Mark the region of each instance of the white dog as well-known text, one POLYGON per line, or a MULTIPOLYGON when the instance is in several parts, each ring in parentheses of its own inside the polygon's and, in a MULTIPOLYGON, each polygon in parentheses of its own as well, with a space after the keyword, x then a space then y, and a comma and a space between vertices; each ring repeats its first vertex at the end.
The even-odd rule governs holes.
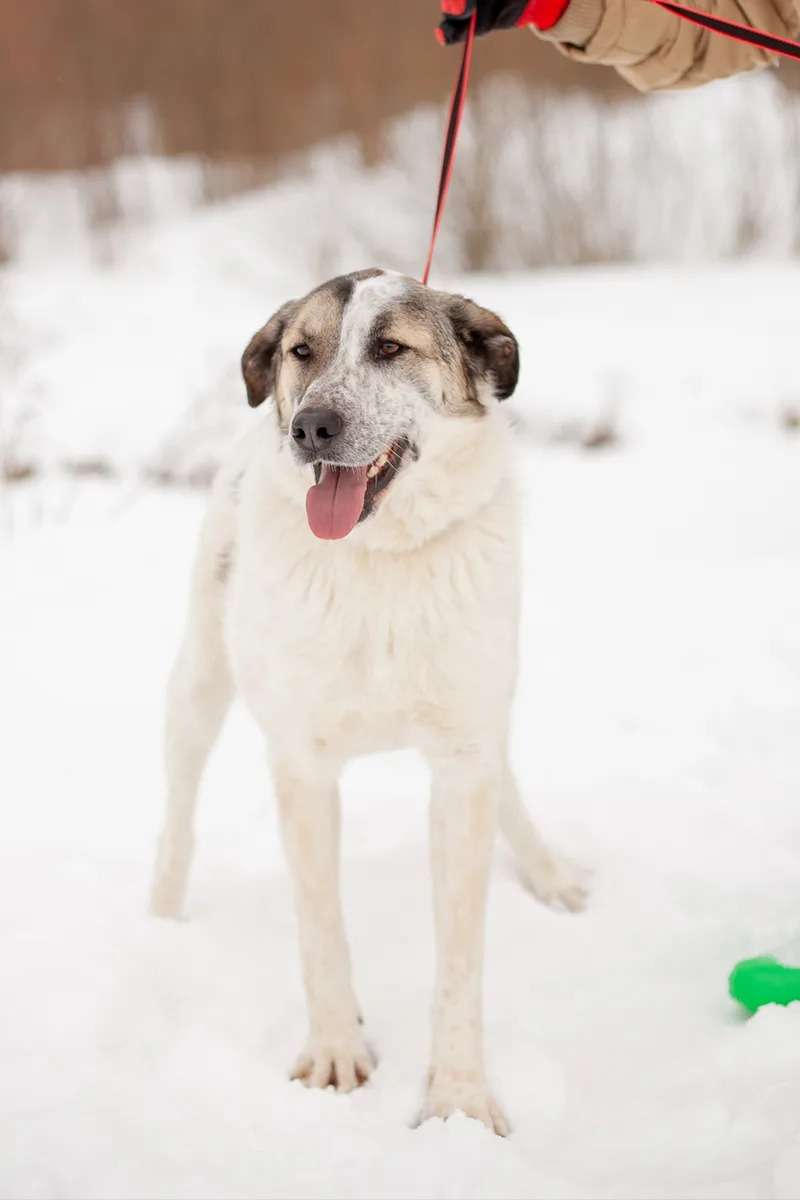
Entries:
POLYGON ((547 851, 521 804, 506 754, 516 670, 519 585, 518 512, 510 461, 510 432, 497 403, 512 393, 518 376, 518 344, 501 319, 464 298, 433 291, 406 277, 371 269, 337 278, 280 309, 249 343, 241 363, 251 406, 275 398, 217 479, 196 562, 186 634, 170 682, 166 735, 168 803, 153 887, 152 910, 163 916, 180 912, 191 858, 193 813, 201 773, 235 687, 267 738, 295 894, 311 1031, 293 1074, 311 1086, 350 1090, 367 1079, 375 1066, 360 1023, 338 893, 339 774, 347 758, 412 745, 424 755, 432 773, 431 840, 438 959, 431 1062, 421 1119, 463 1111, 503 1135, 508 1124, 487 1088, 482 1046, 481 1006, 484 909, 497 821, 518 855, 526 881, 540 898, 575 910, 585 899, 577 876, 547 851))

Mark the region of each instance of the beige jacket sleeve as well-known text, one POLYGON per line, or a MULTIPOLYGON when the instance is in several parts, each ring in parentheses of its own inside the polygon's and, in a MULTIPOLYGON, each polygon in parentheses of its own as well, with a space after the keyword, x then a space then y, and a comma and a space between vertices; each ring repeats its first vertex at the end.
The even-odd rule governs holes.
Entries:
MULTIPOLYGON (((776 62, 776 57, 759 48, 709 32, 645 0, 572 0, 556 25, 545 31, 533 30, 541 37, 554 41, 563 54, 579 62, 608 64, 616 68, 629 83, 643 91, 694 86, 776 62)), ((800 29, 800 16, 794 0, 686 0, 690 5, 735 22, 749 24, 779 36, 797 39, 800 29)))

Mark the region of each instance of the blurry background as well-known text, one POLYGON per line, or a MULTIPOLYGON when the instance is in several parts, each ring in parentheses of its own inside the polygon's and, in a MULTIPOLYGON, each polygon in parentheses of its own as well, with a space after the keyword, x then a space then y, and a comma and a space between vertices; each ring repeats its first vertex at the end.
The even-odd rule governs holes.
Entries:
MULTIPOLYGON (((438 18, 429 0, 408 0, 398 9, 350 0, 301 5, 264 4, 261 0, 170 0, 141 0, 135 5, 109 4, 101 0, 40 0, 26 11, 5 0, 1 6, 5 51, 2 85, 3 122, 0 166, 5 171, 73 169, 106 165, 123 154, 145 150, 170 156, 191 155, 211 165, 234 164, 265 170, 286 156, 342 133, 356 134, 372 159, 380 156, 384 123, 419 104, 442 99, 446 72, 458 51, 445 56, 431 34, 438 18)), ((537 88, 581 86, 595 92, 622 93, 622 87, 608 71, 585 80, 571 63, 515 36, 486 41, 475 66, 478 79, 500 71, 537 79, 537 88)))
POLYGON ((258 732, 235 707, 204 785, 187 923, 155 923, 143 914, 163 788, 159 752, 163 682, 180 633, 188 573, 209 480, 233 437, 262 419, 247 408, 237 360, 250 336, 282 302, 334 274, 376 264, 419 274, 427 249, 447 100, 459 57, 435 43, 436 0, 314 0, 0 0, 0 1053, 0 1196, 73 1200, 394 1197, 725 1200, 800 1196, 800 1045, 797 1004, 741 1023, 725 992, 731 964, 797 937, 800 902, 800 374, 800 68, 791 65, 681 94, 640 97, 604 68, 577 68, 524 30, 497 34, 476 44, 474 83, 432 281, 498 310, 521 340, 522 378, 512 402, 524 506, 525 570, 520 682, 511 753, 544 833, 594 872, 589 912, 569 920, 533 903, 499 854, 489 915, 486 1034, 491 1072, 515 1130, 503 1145, 467 1120, 409 1131, 422 1080, 432 966, 425 771, 411 754, 355 763, 345 776, 344 886, 359 992, 382 1066, 366 1089, 350 1098, 308 1094, 285 1078, 305 1030, 290 896, 258 732))
MULTIPOLYGON (((37 0, 28 6, 0 0, 0 473, 11 480, 49 469, 116 472, 133 468, 154 478, 206 482, 216 462, 213 446, 240 414, 231 386, 242 336, 288 295, 328 276, 369 262, 419 273, 428 237, 446 101, 459 56, 435 43, 433 0, 408 0, 395 8, 351 0, 293 6, 261 0, 136 0, 37 0), (191 405, 193 433, 173 431, 191 405), (193 353, 180 359, 189 329, 193 353), (151 353, 129 353, 143 338, 151 353)), ((435 265, 441 282, 457 271, 509 272, 586 264, 695 262, 769 256, 792 259, 800 246, 800 94, 795 66, 687 94, 638 97, 608 68, 579 68, 525 31, 509 31, 481 41, 454 186, 435 265)))

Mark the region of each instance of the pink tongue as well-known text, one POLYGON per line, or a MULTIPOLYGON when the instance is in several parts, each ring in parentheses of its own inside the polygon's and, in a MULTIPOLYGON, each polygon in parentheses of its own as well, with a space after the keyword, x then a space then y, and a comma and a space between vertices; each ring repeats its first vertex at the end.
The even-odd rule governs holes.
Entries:
POLYGON ((310 488, 306 501, 307 518, 311 531, 320 539, 340 539, 349 534, 361 516, 367 484, 367 466, 355 468, 340 468, 323 465, 320 482, 310 488))

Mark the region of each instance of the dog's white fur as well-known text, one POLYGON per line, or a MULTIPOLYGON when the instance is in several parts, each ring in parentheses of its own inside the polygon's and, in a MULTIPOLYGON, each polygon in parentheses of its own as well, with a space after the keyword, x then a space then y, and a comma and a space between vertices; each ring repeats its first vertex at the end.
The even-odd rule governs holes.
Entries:
MULTIPOLYGON (((503 1134, 507 1123, 486 1086, 481 1029, 481 981, 485 898, 498 816, 531 888, 543 901, 579 908, 584 895, 575 873, 547 851, 522 807, 506 754, 516 669, 519 583, 518 516, 507 421, 488 393, 484 416, 456 419, 427 407, 416 414, 421 460, 401 472, 380 499, 379 509, 341 542, 319 541, 310 534, 303 507, 309 472, 298 470, 271 411, 259 417, 216 481, 197 556, 186 635, 169 685, 166 737, 168 804, 153 888, 153 910, 175 916, 182 904, 192 851, 193 808, 203 766, 235 687, 267 738, 295 894, 311 1031, 295 1073, 311 1085, 350 1089, 369 1076, 374 1064, 360 1023, 338 893, 339 772, 350 756, 404 746, 416 746, 429 762, 432 777, 431 838, 438 962, 433 1020, 432 1058, 422 1118, 464 1112, 503 1134), (230 577, 222 585, 219 566, 233 553, 230 577)), ((388 285, 380 278, 359 283, 342 326, 341 356, 353 353, 388 285)))

